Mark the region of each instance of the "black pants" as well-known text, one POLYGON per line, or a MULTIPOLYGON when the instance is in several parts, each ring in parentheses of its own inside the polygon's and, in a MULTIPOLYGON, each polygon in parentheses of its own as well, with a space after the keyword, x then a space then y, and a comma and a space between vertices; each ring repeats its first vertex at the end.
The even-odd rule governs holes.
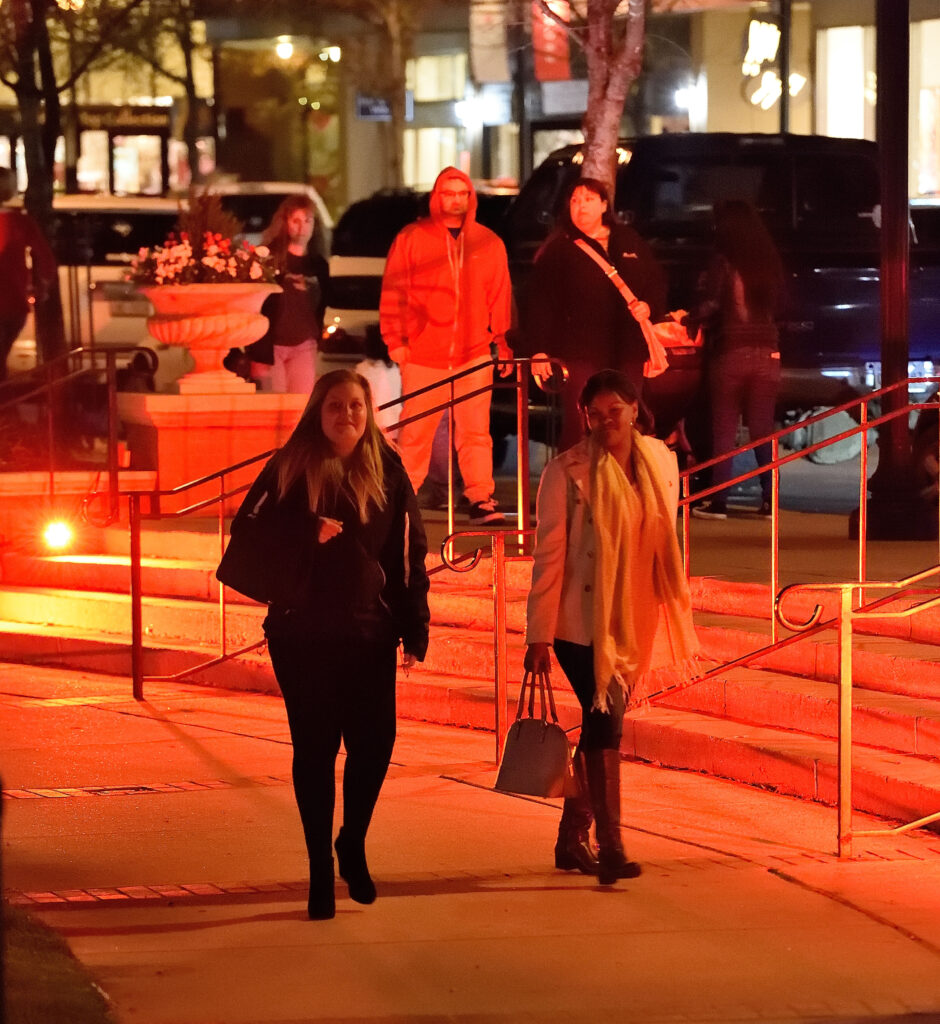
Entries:
POLYGON ((396 646, 390 642, 268 635, 268 646, 275 674, 284 697, 293 747, 293 784, 310 860, 322 860, 331 855, 335 796, 335 763, 341 739, 347 751, 343 783, 343 834, 354 843, 363 842, 390 761, 396 733, 395 683, 396 671, 396 646))
POLYGON ((592 645, 582 645, 555 638, 553 646, 558 662, 572 687, 582 708, 582 725, 577 752, 582 753, 605 749, 619 750, 622 736, 625 707, 623 693, 619 686, 613 686, 608 692, 608 712, 602 712, 593 706, 596 689, 592 645))

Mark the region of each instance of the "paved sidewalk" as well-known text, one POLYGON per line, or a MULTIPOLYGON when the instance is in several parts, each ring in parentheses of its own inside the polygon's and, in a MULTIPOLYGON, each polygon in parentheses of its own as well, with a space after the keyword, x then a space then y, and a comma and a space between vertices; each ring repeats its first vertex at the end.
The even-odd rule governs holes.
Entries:
POLYGON ((6 794, 3 843, 4 881, 15 899, 64 935, 113 1001, 119 1021, 146 1024, 283 1024, 340 1022, 597 1022, 940 1021, 940 836, 931 833, 857 842, 857 859, 841 864, 834 859, 835 811, 725 782, 638 765, 623 765, 625 841, 645 869, 642 878, 602 891, 590 878, 553 871, 550 861, 559 804, 493 792, 492 735, 404 722, 370 837, 369 855, 380 898, 371 908, 353 904, 339 881, 337 919, 313 923, 305 920, 304 851, 289 784, 290 752, 282 702, 270 696, 154 684, 143 706, 128 699, 126 678, 0 664, 0 765, 6 794))

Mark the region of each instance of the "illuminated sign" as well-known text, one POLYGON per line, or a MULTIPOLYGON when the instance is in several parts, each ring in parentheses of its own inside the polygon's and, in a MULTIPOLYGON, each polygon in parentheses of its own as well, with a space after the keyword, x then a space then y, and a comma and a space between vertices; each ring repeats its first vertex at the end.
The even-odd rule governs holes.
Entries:
MULTIPOLYGON (((742 62, 742 74, 745 80, 743 87, 744 95, 750 103, 764 110, 770 109, 778 100, 782 92, 782 83, 777 69, 765 67, 777 64, 781 35, 779 26, 773 21, 753 19, 748 24, 744 42, 744 54, 742 62)), ((796 97, 808 81, 804 75, 794 72, 789 75, 789 96, 796 97)))

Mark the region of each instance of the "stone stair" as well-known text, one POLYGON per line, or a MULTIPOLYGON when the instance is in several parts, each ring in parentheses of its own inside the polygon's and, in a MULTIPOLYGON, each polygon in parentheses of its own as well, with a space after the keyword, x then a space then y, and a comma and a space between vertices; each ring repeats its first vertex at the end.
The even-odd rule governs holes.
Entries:
MULTIPOLYGON (((837 782, 838 649, 832 629, 766 655, 759 664, 725 670, 719 676, 670 694, 628 718, 622 749, 624 756, 674 768, 704 772, 827 804, 835 803, 837 782)), ((854 645, 854 800, 856 809, 903 821, 940 810, 940 610, 907 619, 860 622, 854 645)), ((34 661, 129 674, 129 561, 126 529, 107 529, 88 539, 84 553, 51 557, 8 552, 0 556, 0 659, 34 661)), ((399 679, 398 702, 400 716, 492 730, 494 713, 491 563, 487 558, 469 573, 434 575, 431 594, 432 642, 425 663, 399 679)), ((218 633, 217 540, 211 521, 171 530, 164 522, 142 534, 146 674, 167 675, 217 654, 218 633)), ((724 662, 767 645, 770 639, 770 591, 759 584, 733 584, 699 576, 692 582, 697 625, 705 657, 724 662)), ((512 713, 522 671, 524 611, 530 564, 524 559, 507 562, 509 693, 506 713, 512 713)), ((197 673, 191 680, 209 685, 275 691, 276 686, 263 649, 197 673)), ((264 609, 229 593, 226 640, 230 650, 259 640, 264 609)), ((560 717, 565 728, 576 726, 580 715, 569 689, 557 686, 560 717)), ((797 595, 789 608, 792 615, 807 615, 817 601, 833 610, 832 594, 797 595)))

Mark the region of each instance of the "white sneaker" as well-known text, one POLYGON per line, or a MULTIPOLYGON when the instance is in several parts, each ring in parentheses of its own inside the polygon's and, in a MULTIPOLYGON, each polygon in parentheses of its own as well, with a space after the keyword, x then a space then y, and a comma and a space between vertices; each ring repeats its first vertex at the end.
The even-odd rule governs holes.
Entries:
POLYGON ((716 520, 723 520, 727 519, 727 513, 725 507, 717 504, 712 501, 704 501, 699 505, 693 506, 691 515, 697 518, 716 520))

